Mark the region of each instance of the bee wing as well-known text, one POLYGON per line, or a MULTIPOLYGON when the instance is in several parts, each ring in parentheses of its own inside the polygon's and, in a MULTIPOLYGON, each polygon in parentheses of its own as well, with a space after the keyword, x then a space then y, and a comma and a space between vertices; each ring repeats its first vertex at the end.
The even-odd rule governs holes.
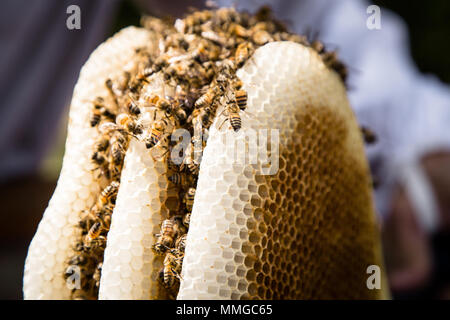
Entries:
POLYGON ((246 118, 248 120, 253 120, 257 117, 256 116, 255 114, 248 111, 242 110, 241 109, 240 114, 241 118, 246 118))
POLYGON ((120 127, 116 124, 112 122, 105 122, 101 124, 100 123, 99 130, 100 132, 105 134, 110 132, 114 130, 118 130, 119 128, 120 127))
POLYGON ((161 138, 159 142, 152 148, 149 151, 152 158, 156 161, 163 160, 170 150, 168 146, 168 141, 167 137, 171 134, 166 133, 161 138))

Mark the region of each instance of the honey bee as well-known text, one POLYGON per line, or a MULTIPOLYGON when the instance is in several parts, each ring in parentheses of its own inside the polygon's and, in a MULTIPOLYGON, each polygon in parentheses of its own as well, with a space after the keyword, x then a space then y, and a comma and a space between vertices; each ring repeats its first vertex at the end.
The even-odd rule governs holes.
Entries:
POLYGON ((136 84, 141 85, 144 83, 149 83, 148 78, 149 77, 154 73, 154 69, 151 67, 144 67, 136 76, 136 84))
POLYGON ((185 251, 186 243, 187 233, 184 234, 177 238, 175 246, 179 251, 184 253, 185 251))
POLYGON ((100 222, 97 222, 92 225, 87 234, 85 237, 84 244, 84 248, 88 249, 92 248, 92 245, 94 241, 105 241, 106 239, 105 237, 101 236, 100 235, 102 231, 102 226, 100 222))
POLYGON ((163 254, 168 248, 172 248, 175 236, 176 236, 176 228, 175 223, 173 220, 167 219, 162 222, 160 233, 156 235, 157 239, 156 243, 153 247, 154 251, 158 254, 163 254))
POLYGON ((134 100, 130 98, 130 99, 127 104, 127 109, 130 114, 134 116, 138 116, 141 112, 140 108, 134 100))
POLYGON ((110 141, 112 162, 114 165, 118 166, 122 164, 124 159, 126 147, 127 140, 126 139, 118 130, 112 137, 110 141))
POLYGON ((273 39, 271 35, 265 30, 258 30, 252 34, 252 40, 255 44, 259 45, 263 45, 269 42, 273 41, 273 39))
POLYGON ((110 202, 110 203, 105 204, 101 209, 99 213, 99 216, 111 216, 113 212, 115 205, 115 204, 110 202))
POLYGON ((124 135, 131 135, 131 134, 126 128, 122 127, 122 126, 110 121, 103 123, 99 125, 98 129, 101 134, 106 138, 107 137, 111 137, 113 133, 117 131, 124 135))
POLYGON ((91 159, 95 164, 100 165, 104 164, 106 160, 104 156, 98 151, 97 151, 92 154, 91 159))
POLYGON ((176 103, 174 108, 172 110, 172 115, 176 118, 178 122, 182 125, 186 122, 187 118, 187 114, 185 110, 183 109, 179 103, 176 103))
POLYGON ((186 166, 188 170, 192 175, 198 175, 199 169, 199 164, 198 160, 194 158, 195 154, 194 153, 194 146, 191 141, 188 147, 185 151, 185 156, 181 165, 180 169, 183 170, 186 166))
POLYGON ((104 101, 102 97, 97 97, 95 101, 93 102, 93 106, 92 113, 90 119, 90 123, 91 127, 94 127, 98 125, 103 117, 110 119, 110 120, 114 120, 115 116, 115 115, 108 110, 104 105, 104 101))
POLYGON ((244 64, 246 62, 253 52, 253 45, 249 42, 244 42, 239 45, 236 50, 235 55, 235 59, 237 67, 242 67, 244 64))
POLYGON ((174 63, 171 64, 171 65, 164 69, 164 78, 167 82, 168 81, 174 78, 175 82, 185 82, 185 78, 187 77, 189 73, 189 69, 192 63, 192 61, 188 61, 184 60, 174 63))
POLYGON ((92 278, 95 282, 95 287, 97 287, 98 288, 100 284, 100 280, 102 267, 103 262, 99 262, 97 266, 92 277, 92 278))
POLYGON ((248 38, 250 34, 249 30, 248 30, 241 25, 237 23, 232 23, 229 25, 228 32, 231 36, 235 36, 243 38, 248 38))
MULTIPOLYGON (((197 61, 201 63, 209 61, 213 61, 218 59, 221 52, 220 47, 206 40, 202 40, 197 46, 197 47, 191 54, 192 59, 197 61)), ((208 35, 211 36, 210 32, 208 35)))
POLYGON ((192 109, 194 105, 196 92, 195 90, 190 90, 188 93, 182 86, 178 85, 177 84, 175 95, 175 100, 179 103, 180 107, 181 108, 186 112, 190 112, 192 109))
POLYGON ((221 25, 232 22, 232 21, 236 21, 238 16, 234 8, 219 8, 215 13, 215 19, 217 24, 221 24, 221 25))
POLYGON ((214 86, 210 88, 209 87, 208 91, 195 101, 194 106, 197 108, 201 108, 212 105, 214 101, 222 92, 222 91, 219 86, 214 86))
POLYGON ((73 256, 69 259, 68 264, 72 266, 75 265, 82 266, 86 266, 90 260, 88 255, 86 253, 82 252, 79 253, 73 256))
POLYGON ((147 150, 157 145, 162 139, 165 134, 166 129, 169 125, 169 123, 167 119, 162 119, 157 121, 153 122, 150 132, 150 134, 145 140, 147 150))
POLYGON ((73 246, 73 250, 78 253, 83 253, 84 251, 84 246, 82 242, 78 242, 73 246))
MULTIPOLYGON (((227 40, 223 35, 219 34, 218 33, 211 30, 206 30, 208 31, 203 31, 201 34, 202 37, 211 41, 221 46, 225 46, 227 42, 227 40)), ((216 60, 218 57, 220 52, 219 47, 215 46, 215 48, 214 46, 215 52, 213 52, 213 56, 210 55, 210 60, 216 60)))
MULTIPOLYGON (((178 215, 173 217, 175 234, 176 234, 176 238, 175 239, 179 237, 181 235, 186 233, 187 232, 187 228, 184 226, 183 221, 183 215, 178 215)), ((185 212, 181 213, 184 214, 184 213, 185 212)))
POLYGON ((228 102, 224 110, 225 111, 227 112, 227 117, 221 125, 220 127, 222 127, 223 123, 227 120, 230 122, 231 126, 235 132, 239 131, 241 128, 242 123, 241 118, 239 113, 240 109, 236 102, 230 102, 232 101, 228 102))
POLYGON ((217 63, 216 65, 218 68, 218 75, 215 80, 215 81, 219 87, 222 91, 223 92, 233 78, 235 78, 236 64, 231 60, 233 59, 226 59, 217 63))
POLYGON ((96 210, 95 205, 89 210, 83 210, 81 214, 81 218, 78 223, 78 225, 83 231, 85 235, 87 231, 92 225, 94 223, 98 220, 98 216, 97 215, 98 211, 96 210))
POLYGON ((152 65, 151 69, 147 69, 147 76, 149 76, 159 71, 165 67, 169 66, 169 56, 165 54, 164 54, 155 59, 153 66, 152 65))
POLYGON ((290 34, 286 32, 282 32, 274 35, 274 40, 277 41, 290 41, 295 42, 301 44, 305 46, 310 46, 310 44, 306 36, 302 35, 292 34, 290 34))
POLYGON ((234 80, 233 78, 232 85, 235 90, 240 90, 242 88, 243 84, 243 83, 240 79, 236 77, 234 80))
POLYGON ((104 152, 108 149, 110 144, 109 137, 105 136, 102 136, 99 140, 96 145, 96 150, 99 152, 104 152))
POLYGON ((263 5, 263 6, 259 8, 255 15, 255 17, 258 21, 262 21, 269 20, 272 14, 272 9, 267 5, 263 5))
POLYGON ((116 122, 116 124, 123 128, 129 133, 134 136, 139 135, 143 133, 143 130, 142 125, 139 124, 131 118, 128 114, 124 113, 117 115, 116 122))
MULTIPOLYGON (((201 162, 203 151, 206 146, 206 135, 208 134, 202 134, 194 132, 194 134, 191 140, 191 155, 193 155, 193 160, 199 163, 201 162)), ((208 130, 202 128, 201 131, 204 132, 208 130)))
POLYGON ((338 73, 344 83, 345 85, 348 74, 348 72, 347 68, 344 63, 341 62, 338 58, 336 51, 332 51, 330 52, 325 52, 321 53, 321 56, 324 63, 327 67, 332 69, 338 73))
POLYGON ((192 111, 194 104, 195 99, 194 95, 197 93, 193 90, 192 92, 188 93, 182 88, 183 87, 179 85, 176 87, 175 96, 174 98, 176 107, 177 110, 175 115, 180 122, 180 124, 184 124, 184 123, 187 119, 187 115, 192 111))
POLYGON ((317 40, 315 40, 311 42, 311 48, 317 52, 317 53, 321 54, 325 53, 325 47, 323 43, 317 40))
POLYGON ((104 225, 105 230, 109 231, 111 224, 111 215, 109 214, 110 215, 105 215, 102 220, 104 225))
POLYGON ((161 98, 158 96, 157 95, 154 99, 154 102, 156 99, 156 104, 155 102, 156 107, 164 111, 170 111, 172 106, 169 100, 165 99, 166 98, 161 98))
POLYGON ((115 205, 111 203, 108 203, 102 207, 98 214, 98 218, 100 218, 102 222, 103 226, 105 230, 109 230, 110 229, 111 221, 111 216, 113 212, 115 205))
POLYGON ((190 173, 194 175, 198 175, 199 169, 199 165, 194 159, 190 158, 189 159, 186 165, 190 173))
POLYGON ((105 85, 111 96, 113 98, 114 104, 117 110, 119 107, 118 96, 116 92, 115 91, 114 85, 111 79, 107 79, 105 82, 105 85))
POLYGON ((171 98, 165 99, 159 99, 157 103, 155 105, 166 113, 166 117, 170 118, 172 115, 180 124, 184 124, 187 118, 187 115, 185 111, 181 107, 181 105, 178 99, 170 97, 171 98))
POLYGON ((141 72, 136 76, 130 79, 128 83, 128 90, 132 93, 137 95, 142 88, 145 83, 149 83, 148 82, 146 78, 150 75, 147 75, 147 71, 148 72, 151 72, 151 68, 150 71, 149 70, 149 68, 145 68, 144 71, 141 72), (144 77, 143 75, 144 72, 144 77))
MULTIPOLYGON (((178 113, 175 109, 178 107, 173 105, 175 103, 174 99, 170 97, 170 98, 166 99, 161 97, 157 95, 151 95, 146 99, 149 104, 165 112, 167 118, 170 118, 170 115, 178 113)), ((156 114, 155 112, 155 116, 156 118, 156 114)))
POLYGON ((245 110, 247 105, 248 96, 246 91, 244 90, 236 90, 234 94, 235 98, 235 100, 240 110, 245 110))
POLYGON ((161 275, 163 284, 166 288, 171 288, 174 284, 177 279, 181 279, 181 275, 182 265, 184 254, 175 249, 172 249, 166 254, 163 265, 163 271, 161 275))
POLYGON ((188 50, 189 46, 189 42, 185 39, 184 35, 183 35, 179 33, 174 33, 176 34, 170 34, 170 35, 166 37, 166 44, 168 48, 172 48, 176 49, 177 48, 181 48, 185 50, 188 50))
POLYGON ((122 95, 123 95, 128 87, 131 77, 131 73, 127 71, 124 71, 118 81, 118 89, 122 95))
POLYGON ((101 112, 97 107, 97 105, 95 105, 92 111, 92 114, 90 120, 91 127, 93 127, 97 126, 100 122, 102 113, 101 112))
POLYGON ((188 228, 189 228, 191 215, 191 212, 187 212, 183 217, 183 221, 182 221, 184 225, 188 228))
POLYGON ((105 178, 110 179, 110 177, 109 162, 105 160, 107 159, 99 152, 98 151, 94 152, 91 158, 91 159, 94 163, 98 165, 99 166, 93 170, 100 170, 100 174, 99 177, 102 176, 107 177, 105 178))
POLYGON ((370 144, 374 143, 377 141, 377 137, 375 133, 371 130, 368 128, 364 126, 361 126, 360 131, 361 129, 365 143, 370 144))
POLYGON ((195 195, 196 189, 191 187, 188 190, 185 194, 183 201, 186 207, 186 210, 191 213, 194 202, 195 195))
POLYGON ((170 29, 171 25, 168 24, 168 21, 162 20, 161 19, 150 16, 143 16, 141 19, 141 25, 145 28, 152 31, 156 34, 163 34, 167 33, 170 29))
POLYGON ((206 22, 210 19, 212 18, 212 12, 208 10, 204 10, 202 11, 197 11, 187 16, 184 20, 185 26, 184 31, 188 33, 199 33, 201 30, 200 25, 206 22))
POLYGON ((185 188, 193 184, 191 183, 193 182, 191 176, 184 173, 177 172, 169 176, 168 180, 174 184, 181 187, 181 188, 185 188))
POLYGON ((110 179, 113 181, 119 181, 120 179, 123 163, 122 163, 119 165, 115 165, 114 163, 110 163, 108 168, 110 173, 110 179))
POLYGON ((115 202, 115 198, 117 195, 119 187, 119 182, 115 181, 112 181, 108 186, 103 189, 98 199, 99 209, 108 203, 113 203, 115 202))
MULTIPOLYGON (((217 104, 212 104, 214 105, 207 106, 201 109, 197 109, 191 114, 190 118, 196 132, 199 134, 201 133, 202 127, 209 128, 212 123, 214 119, 214 115, 217 108, 217 104)), ((200 138, 199 137, 195 138, 200 140, 200 138)))
MULTIPOLYGON (((215 73, 215 64, 211 61, 207 61, 207 62, 202 63, 201 68, 196 69, 201 71, 199 75, 198 76, 203 80, 202 85, 207 84, 205 83, 210 83, 211 79, 214 77, 215 73)), ((222 59, 221 55, 220 57, 219 55, 219 59, 222 59)))

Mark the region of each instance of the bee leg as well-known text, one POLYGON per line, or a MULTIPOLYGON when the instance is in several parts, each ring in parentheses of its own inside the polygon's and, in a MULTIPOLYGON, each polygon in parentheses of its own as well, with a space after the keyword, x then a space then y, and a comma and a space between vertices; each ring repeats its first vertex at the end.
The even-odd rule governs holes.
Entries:
POLYGON ((163 159, 169 151, 171 149, 167 146, 155 146, 155 148, 162 148, 167 150, 161 155, 157 155, 151 154, 151 155, 153 159, 153 160, 158 161, 163 159))
POLYGON ((225 107, 226 108, 222 108, 224 109, 220 112, 221 113, 216 116, 219 117, 226 112, 227 108, 225 107))
POLYGON ((220 131, 223 125, 228 119, 228 118, 229 117, 225 118, 221 125, 220 125, 218 130, 220 131))

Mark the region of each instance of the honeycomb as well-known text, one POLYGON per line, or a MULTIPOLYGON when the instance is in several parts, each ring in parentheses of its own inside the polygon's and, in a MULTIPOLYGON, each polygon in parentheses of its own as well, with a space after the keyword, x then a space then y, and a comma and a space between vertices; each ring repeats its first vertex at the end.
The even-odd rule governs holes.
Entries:
MULTIPOLYGON (((248 107, 242 115, 242 129, 236 134, 229 129, 229 123, 222 124, 225 116, 218 116, 211 130, 201 165, 187 242, 178 299, 269 299, 386 298, 384 291, 366 289, 367 265, 382 265, 377 230, 371 196, 371 183, 359 129, 346 97, 346 90, 337 73, 330 71, 316 52, 299 44, 285 41, 269 43, 258 49, 238 73, 248 94, 248 107), (265 163, 248 164, 234 154, 230 147, 236 143, 248 150, 254 148, 247 136, 254 130, 278 130, 270 135, 279 137, 279 150, 270 148, 277 165, 270 176, 265 163)), ((98 48, 84 67, 74 93, 64 165, 58 185, 31 244, 25 267, 24 294, 26 299, 69 299, 71 293, 62 276, 66 261, 73 253, 72 246, 77 236, 75 227, 80 212, 90 207, 103 184, 95 178, 89 157, 93 147, 93 131, 88 125, 88 108, 85 101, 105 92, 104 83, 106 77, 116 77, 133 58, 134 49, 151 43, 151 33, 137 28, 127 28, 98 48)), ((162 220, 177 209, 177 195, 169 189, 166 164, 152 158, 146 147, 132 139, 126 155, 110 230, 108 236, 100 282, 99 299, 173 299, 177 293, 163 290, 157 278, 163 261, 151 251, 162 220)), ((161 90, 155 81, 154 91, 161 90)), ((270 147, 278 145, 273 140, 270 147)))
POLYGON ((238 73, 248 93, 248 116, 243 118, 242 131, 229 137, 227 128, 218 129, 219 117, 213 126, 203 156, 188 236, 178 299, 373 299, 385 297, 380 290, 369 290, 366 285, 368 264, 382 265, 377 229, 372 201, 368 168, 364 155, 362 138, 346 97, 346 91, 336 74, 327 70, 319 56, 312 50, 291 42, 274 42, 261 47, 238 73), (273 175, 264 174, 264 161, 249 165, 233 152, 232 145, 245 145, 247 149, 251 147, 246 137, 250 130, 279 129, 279 170, 273 175))
MULTIPOLYGON (((178 202, 178 194, 174 194, 168 187, 167 172, 167 164, 163 161, 154 159, 142 143, 132 140, 126 154, 124 167, 121 177, 121 183, 106 246, 100 284, 99 299, 166 299, 171 298, 170 294, 159 285, 158 278, 158 272, 162 267, 162 258, 154 254, 152 247, 154 243, 154 234, 158 233, 161 219, 166 219, 169 215, 169 211, 176 209, 178 202)), ((152 86, 147 89, 158 94, 161 86, 152 86)), ((159 84, 161 79, 154 79, 154 83, 159 84)), ((152 116, 148 113, 145 117, 152 116)))
POLYGON ((107 77, 117 77, 122 73, 124 68, 132 68, 129 63, 133 61, 134 49, 151 44, 151 34, 143 29, 130 27, 121 31, 115 36, 102 44, 93 52, 81 71, 79 79, 75 87, 70 109, 68 134, 62 168, 57 186, 30 245, 25 263, 23 283, 24 299, 69 299, 71 292, 70 287, 62 276, 67 267, 66 262, 74 253, 72 248, 79 236, 77 226, 82 211, 90 208, 101 189, 105 184, 98 180, 90 158, 95 142, 96 131, 89 126, 90 108, 90 101, 97 95, 107 94, 104 82, 107 77))

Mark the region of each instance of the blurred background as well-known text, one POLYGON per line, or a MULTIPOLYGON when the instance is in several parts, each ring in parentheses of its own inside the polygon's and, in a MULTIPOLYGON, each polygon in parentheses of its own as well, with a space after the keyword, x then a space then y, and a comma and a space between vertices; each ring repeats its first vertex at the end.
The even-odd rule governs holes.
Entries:
MULTIPOLYGON (((332 49, 337 49, 350 71, 349 98, 360 123, 372 129, 378 136, 377 144, 366 147, 377 186, 375 197, 383 238, 385 260, 394 299, 450 299, 450 24, 450 2, 444 0, 426 1, 368 1, 345 0, 333 2, 317 1, 251 1, 234 1, 236 6, 253 11, 265 2, 273 7, 275 16, 286 22, 292 32, 314 32, 332 49), (368 16, 366 9, 371 3, 381 7, 381 30, 368 30, 365 23, 368 16)), ((200 8, 204 1, 116 0, 75 1, 39 0, 31 2, 20 0, 2 0, 0 6, 0 174, 0 299, 22 299, 23 268, 28 246, 56 185, 62 162, 70 98, 81 67, 98 44, 125 26, 138 25, 142 13, 181 16, 189 4, 200 8), (66 29, 66 7, 75 3, 81 8, 81 30, 66 29)), ((216 1, 221 5, 232 1, 216 1)))

